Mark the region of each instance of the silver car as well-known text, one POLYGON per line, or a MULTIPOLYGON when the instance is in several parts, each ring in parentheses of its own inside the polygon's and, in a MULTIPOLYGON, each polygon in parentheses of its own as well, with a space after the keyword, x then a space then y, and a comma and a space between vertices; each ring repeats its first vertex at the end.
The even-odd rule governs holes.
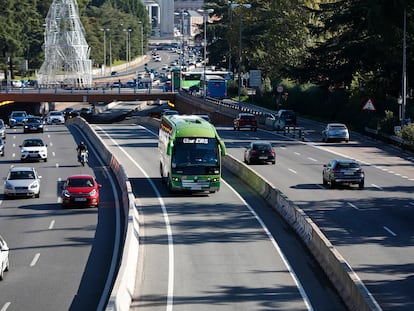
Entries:
POLYGON ((28 197, 34 197, 38 198, 40 195, 40 182, 41 176, 38 175, 37 170, 33 167, 15 167, 13 166, 10 168, 4 183, 4 197, 15 197, 19 196, 28 197))
POLYGON ((9 270, 9 250, 8 246, 6 242, 0 234, 0 281, 4 279, 4 272, 9 270))
POLYGON ((322 141, 324 142, 339 141, 339 142, 343 141, 348 142, 349 140, 349 133, 348 129, 346 125, 341 123, 328 123, 326 127, 322 132, 322 141))

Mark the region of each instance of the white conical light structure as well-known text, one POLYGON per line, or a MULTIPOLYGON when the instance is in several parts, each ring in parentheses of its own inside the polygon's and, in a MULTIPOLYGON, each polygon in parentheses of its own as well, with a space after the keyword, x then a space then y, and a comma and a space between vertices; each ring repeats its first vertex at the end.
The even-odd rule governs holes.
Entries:
POLYGON ((45 28, 45 40, 44 45, 45 59, 37 75, 38 85, 47 87, 65 85, 80 88, 90 87, 92 83, 92 64, 89 58, 90 50, 85 38, 85 32, 78 15, 78 8, 76 0, 54 0, 47 14, 45 28))

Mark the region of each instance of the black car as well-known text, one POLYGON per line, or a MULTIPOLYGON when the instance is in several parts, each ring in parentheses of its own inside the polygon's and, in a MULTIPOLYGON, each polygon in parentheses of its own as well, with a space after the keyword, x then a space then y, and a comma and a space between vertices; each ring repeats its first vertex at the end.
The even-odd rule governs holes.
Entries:
POLYGON ((66 121, 68 119, 74 116, 71 114, 76 110, 72 107, 66 107, 63 111, 65 118, 66 121))
POLYGON ((324 185, 329 185, 331 189, 338 185, 345 185, 357 184, 360 190, 364 188, 365 172, 357 161, 350 159, 335 159, 326 164, 323 166, 323 170, 322 177, 324 185))
POLYGON ((297 124, 296 115, 294 111, 290 110, 280 109, 277 114, 277 118, 279 118, 285 121, 285 125, 289 126, 290 125, 295 125, 297 124))
POLYGON ((26 120, 23 125, 23 132, 26 133, 30 133, 34 132, 43 133, 44 131, 44 126, 43 121, 41 117, 33 116, 29 116, 26 120))
POLYGON ((276 154, 274 148, 270 142, 256 141, 249 144, 246 148, 244 152, 244 162, 248 164, 254 163, 264 163, 271 162, 272 164, 276 164, 276 154))

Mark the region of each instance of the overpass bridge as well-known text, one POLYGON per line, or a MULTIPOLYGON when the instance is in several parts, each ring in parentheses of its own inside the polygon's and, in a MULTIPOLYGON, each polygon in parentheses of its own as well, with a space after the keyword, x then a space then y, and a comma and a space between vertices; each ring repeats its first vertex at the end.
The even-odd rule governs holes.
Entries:
POLYGON ((60 102, 82 102, 87 103, 100 102, 107 103, 115 101, 145 101, 168 100, 174 103, 175 99, 175 92, 164 92, 159 89, 136 89, 118 88, 110 89, 88 90, 62 89, 57 88, 53 89, 48 89, 8 89, 0 91, 0 104, 9 102, 22 103, 60 102))

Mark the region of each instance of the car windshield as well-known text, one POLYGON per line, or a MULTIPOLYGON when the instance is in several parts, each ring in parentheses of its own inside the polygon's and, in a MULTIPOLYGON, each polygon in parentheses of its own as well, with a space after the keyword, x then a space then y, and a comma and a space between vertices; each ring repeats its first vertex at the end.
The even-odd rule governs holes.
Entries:
POLYGON ((9 180, 30 179, 35 179, 35 175, 34 175, 33 171, 13 171, 11 172, 10 173, 9 180))
POLYGON ((255 144, 254 146, 253 144, 253 149, 259 151, 269 151, 271 150, 271 146, 267 144, 255 144))
POLYGON ((40 119, 38 118, 28 118, 27 121, 29 123, 33 123, 40 122, 40 119))
POLYGON ((346 128, 346 126, 342 125, 333 125, 329 126, 329 129, 332 130, 345 130, 346 128))
POLYGON ((352 162, 338 162, 336 166, 339 169, 349 169, 358 168, 360 167, 358 163, 352 162))
POLYGON ((31 147, 44 146, 44 145, 43 141, 39 140, 26 140, 25 142, 24 140, 23 146, 26 147, 31 147))
POLYGON ((243 115, 239 117, 242 119, 249 120, 253 120, 256 118, 253 116, 243 115))
POLYGON ((22 117, 26 116, 26 114, 22 112, 15 112, 14 114, 13 112, 13 117, 22 117))
POLYGON ((72 178, 74 179, 69 179, 67 184, 69 188, 70 187, 92 187, 93 185, 93 180, 89 178, 76 178, 78 179, 72 178))
POLYGON ((59 116, 63 113, 59 112, 50 112, 50 115, 53 116, 59 116))

